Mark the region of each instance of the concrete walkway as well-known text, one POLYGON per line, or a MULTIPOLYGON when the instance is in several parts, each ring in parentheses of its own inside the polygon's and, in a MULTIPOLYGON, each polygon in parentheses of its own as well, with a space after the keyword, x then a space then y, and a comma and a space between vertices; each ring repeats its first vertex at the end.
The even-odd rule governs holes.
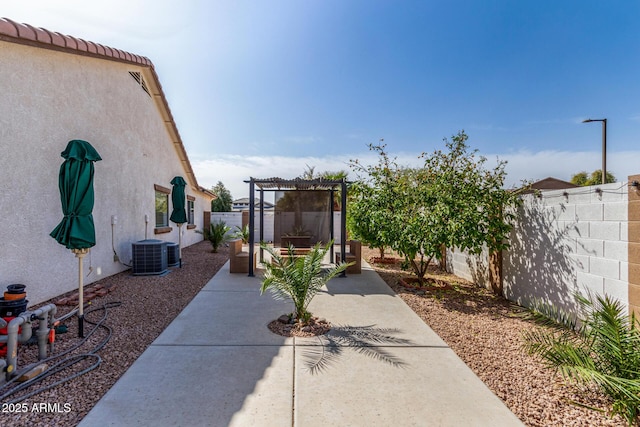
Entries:
POLYGON ((260 278, 228 273, 228 262, 183 311, 141 356, 83 420, 80 426, 297 426, 519 426, 523 425, 433 331, 367 266, 363 264, 363 274, 333 279, 311 304, 310 311, 327 319, 334 325, 332 331, 324 338, 285 338, 271 333, 266 326, 271 320, 294 309, 290 302, 276 301, 269 295, 259 295, 260 278))

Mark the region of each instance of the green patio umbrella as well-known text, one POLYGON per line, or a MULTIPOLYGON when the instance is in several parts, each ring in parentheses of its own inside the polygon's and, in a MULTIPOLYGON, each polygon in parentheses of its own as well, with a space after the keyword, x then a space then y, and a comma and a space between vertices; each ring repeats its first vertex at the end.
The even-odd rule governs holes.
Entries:
POLYGON ((78 259, 79 265, 78 285, 79 289, 79 336, 83 338, 83 286, 82 259, 95 244, 95 230, 92 213, 94 202, 93 178, 94 174, 94 162, 102 159, 95 149, 88 142, 81 140, 71 140, 61 155, 65 159, 60 168, 59 175, 59 186, 63 215, 63 219, 50 234, 56 240, 74 253, 78 259))
POLYGON ((178 225, 179 231, 179 264, 181 269, 182 264, 181 257, 181 237, 182 233, 181 228, 183 224, 187 222, 187 216, 185 208, 185 191, 186 181, 181 177, 176 175, 170 182, 173 186, 171 195, 172 199, 173 210, 171 215, 170 220, 178 225))

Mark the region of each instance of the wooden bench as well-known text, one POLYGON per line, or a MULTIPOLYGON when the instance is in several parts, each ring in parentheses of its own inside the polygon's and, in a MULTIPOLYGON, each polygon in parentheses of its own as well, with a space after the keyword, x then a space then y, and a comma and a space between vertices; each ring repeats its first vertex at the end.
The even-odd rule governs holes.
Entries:
MULTIPOLYGON (((346 269, 346 274, 361 274, 362 263, 361 250, 361 242, 356 240, 352 240, 345 242, 348 247, 345 258, 347 263, 351 262, 355 262, 355 264, 350 266, 346 269)), ((341 253, 337 252, 335 255, 335 262, 339 264, 342 260, 341 253)))
MULTIPOLYGON (((249 273, 249 253, 242 249, 242 239, 236 239, 229 242, 230 273, 249 273)), ((253 260, 254 272, 256 267, 256 252, 254 252, 253 256, 253 260)))
MULTIPOLYGON (((293 251, 293 255, 296 256, 303 256, 307 254, 311 251, 311 248, 306 247, 300 248, 294 247, 293 251)), ((283 256, 289 256, 289 251, 287 247, 281 247, 280 250, 280 255, 283 256)))

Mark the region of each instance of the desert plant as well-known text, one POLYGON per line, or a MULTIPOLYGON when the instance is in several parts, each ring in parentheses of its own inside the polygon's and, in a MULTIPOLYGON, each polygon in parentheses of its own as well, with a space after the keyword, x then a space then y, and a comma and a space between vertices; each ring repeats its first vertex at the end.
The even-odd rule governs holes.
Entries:
POLYGON ((250 234, 249 227, 248 225, 243 226, 245 227, 235 226, 236 230, 234 234, 233 233, 233 237, 238 238, 242 240, 243 244, 247 244, 249 241, 250 234))
POLYGON ((212 246, 212 252, 217 253, 219 247, 224 243, 229 240, 229 236, 227 236, 228 231, 230 231, 230 226, 229 228, 223 220, 218 222, 210 224, 209 229, 204 228, 202 231, 197 231, 198 233, 203 234, 204 238, 210 242, 212 246))
POLYGON ((282 256, 278 251, 262 243, 261 248, 266 250, 272 257, 271 262, 263 262, 265 269, 264 278, 262 282, 261 294, 270 289, 276 299, 285 299, 289 298, 293 301, 295 309, 294 315, 299 324, 306 324, 312 315, 307 309, 308 305, 321 288, 331 279, 342 272, 353 263, 343 263, 326 268, 323 267, 322 260, 333 243, 331 240, 325 247, 318 243, 305 255, 296 256, 292 245, 288 247, 288 256, 282 256))
POLYGON ((548 325, 552 325, 552 329, 531 331, 525 334, 525 348, 529 353, 541 357, 548 367, 555 369, 568 379, 579 385, 593 385, 612 401, 612 414, 618 414, 624 417, 630 426, 638 420, 640 405, 640 329, 634 314, 627 315, 622 304, 608 296, 597 296, 589 298, 577 296, 581 311, 581 316, 569 316, 560 314, 555 310, 549 310, 541 306, 535 308, 534 318, 548 325))

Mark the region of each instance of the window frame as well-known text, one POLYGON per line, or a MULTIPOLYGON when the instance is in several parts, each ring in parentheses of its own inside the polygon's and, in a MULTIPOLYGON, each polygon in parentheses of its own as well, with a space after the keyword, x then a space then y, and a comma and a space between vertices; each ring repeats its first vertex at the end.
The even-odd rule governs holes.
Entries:
POLYGON ((191 229, 196 228, 195 221, 195 197, 187 195, 187 229, 191 229))
POLYGON ((172 227, 170 227, 169 222, 169 197, 171 193, 171 190, 165 187, 155 184, 154 185, 154 209, 155 213, 154 218, 155 221, 154 234, 168 233, 168 232, 172 231, 172 227), (165 198, 166 202, 166 212, 158 212, 158 199, 159 195, 165 198), (158 213, 163 213, 164 219, 167 221, 160 224, 158 222, 158 213))

